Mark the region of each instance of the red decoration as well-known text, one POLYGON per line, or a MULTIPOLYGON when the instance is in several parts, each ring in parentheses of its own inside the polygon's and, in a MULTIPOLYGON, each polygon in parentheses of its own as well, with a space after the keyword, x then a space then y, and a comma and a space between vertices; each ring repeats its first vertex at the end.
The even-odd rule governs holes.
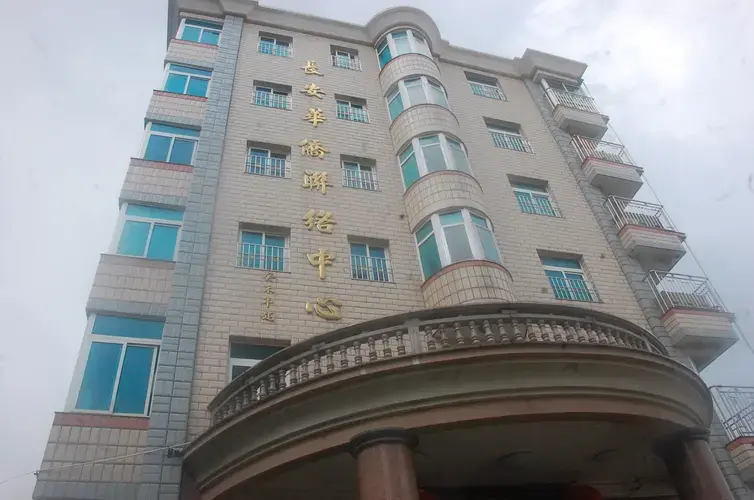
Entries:
POLYGON ((581 485, 576 485, 569 487, 566 493, 565 500, 602 500, 603 498, 599 491, 589 486, 581 485))

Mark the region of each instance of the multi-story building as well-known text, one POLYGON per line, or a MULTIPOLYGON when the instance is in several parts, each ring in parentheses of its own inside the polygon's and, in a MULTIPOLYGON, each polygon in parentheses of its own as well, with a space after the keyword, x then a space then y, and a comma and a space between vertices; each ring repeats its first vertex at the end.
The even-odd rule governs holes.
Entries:
POLYGON ((642 185, 642 170, 621 145, 603 141, 609 119, 581 86, 586 64, 533 50, 511 60, 449 45, 428 14, 413 8, 389 8, 361 26, 272 9, 251 1, 170 0, 165 77, 146 110, 143 145, 130 163, 120 198, 120 217, 110 249, 102 255, 86 309, 88 323, 65 410, 56 414, 33 498, 38 499, 129 499, 334 498, 372 500, 432 498, 680 498, 686 500, 751 498, 730 455, 708 390, 697 373, 736 341, 731 318, 706 280, 671 272, 685 251, 683 228, 675 228, 661 206, 631 199, 642 185))

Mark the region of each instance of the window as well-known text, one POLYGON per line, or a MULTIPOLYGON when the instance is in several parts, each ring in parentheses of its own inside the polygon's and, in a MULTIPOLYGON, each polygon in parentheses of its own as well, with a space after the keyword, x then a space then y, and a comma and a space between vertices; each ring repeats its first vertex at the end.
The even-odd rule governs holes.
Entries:
POLYGON ((343 179, 343 186, 359 189, 372 190, 378 190, 378 182, 376 173, 373 166, 364 164, 360 161, 342 161, 343 179))
POLYGON ((551 199, 546 186, 542 186, 531 184, 519 183, 512 184, 514 193, 522 212, 532 214, 544 215, 552 217, 556 216, 551 199))
POLYGON ((163 87, 164 91, 169 92, 203 97, 207 96, 210 79, 212 75, 212 71, 173 64, 167 65, 167 73, 163 87))
POLYGON ((249 147, 246 162, 246 173, 285 178, 290 176, 290 169, 287 168, 287 154, 283 153, 275 152, 265 149, 249 147))
POLYGON ((219 43, 220 35, 222 28, 221 24, 195 20, 186 19, 182 19, 179 30, 178 39, 217 46, 219 43))
POLYGON ((419 178, 432 172, 443 170, 458 170, 471 175, 469 163, 465 148, 460 142, 442 134, 414 138, 411 142, 399 155, 399 162, 406 190, 419 178))
POLYGON ((392 272, 387 252, 387 248, 363 243, 350 243, 351 274, 353 279, 386 282, 392 281, 392 272))
POLYGON ((338 119, 354 121, 365 123, 369 122, 365 101, 354 99, 349 99, 336 97, 336 101, 337 111, 336 115, 338 119))
POLYGON ((424 55, 431 58, 432 56, 428 44, 424 35, 415 30, 409 29, 404 29, 391 32, 383 37, 377 45, 377 51, 380 68, 384 67, 393 57, 404 54, 411 53, 416 53, 424 55))
POLYGON ((272 234, 261 231, 257 231, 241 230, 240 235, 238 258, 238 266, 247 268, 268 270, 271 271, 287 271, 287 237, 281 234, 272 234))
POLYGON ((143 154, 143 158, 147 160, 189 165, 193 164, 194 155, 200 131, 196 130, 156 123, 148 122, 146 130, 146 137, 143 154))
POLYGON ((387 93, 387 99, 391 120, 394 120, 403 110, 417 105, 429 103, 439 105, 448 109, 448 104, 446 94, 444 87, 433 79, 423 76, 400 81, 387 93))
POLYGON ((491 228, 490 222, 483 216, 467 209, 432 215, 429 220, 415 232, 415 236, 419 254, 420 262, 425 281, 441 269, 453 263, 468 260, 486 260, 501 263, 500 255, 491 228))
POLYGON ((183 211, 138 204, 127 203, 121 208, 122 227, 115 252, 116 254, 147 258, 147 259, 171 261, 175 259, 175 252, 183 217, 183 211))
POLYGON ((283 347, 236 342, 231 342, 229 352, 229 381, 236 378, 251 367, 268 357, 283 349, 283 347))
POLYGON ((362 70, 361 62, 358 56, 358 52, 352 49, 343 49, 331 46, 331 52, 332 64, 336 67, 358 71, 362 70))
POLYGON ((281 57, 292 57, 293 53, 292 48, 292 39, 274 35, 266 35, 260 34, 258 46, 258 52, 281 57))
POLYGON ((469 84, 474 95, 500 100, 505 100, 506 98, 498 86, 496 78, 479 75, 466 72, 466 77, 469 84))
POLYGON ((153 381, 164 323, 160 321, 97 314, 89 318, 88 331, 72 388, 76 388, 69 399, 69 410, 136 415, 149 415, 153 381))
POLYGON ((522 135, 520 131, 520 127, 516 125, 492 125, 488 124, 487 127, 492 137, 494 145, 499 148, 509 149, 524 152, 532 152, 531 147, 526 139, 522 135))
POLYGON ((574 259, 550 257, 540 257, 546 275, 550 283, 554 295, 557 299, 590 302, 595 301, 596 295, 590 283, 586 278, 578 259, 574 259))
POLYGON ((544 80, 549 88, 570 93, 586 95, 584 91, 580 85, 571 84, 560 80, 548 79, 544 80))
POLYGON ((291 109, 291 103, 290 90, 261 85, 255 85, 254 104, 261 106, 270 107, 280 109, 291 109))

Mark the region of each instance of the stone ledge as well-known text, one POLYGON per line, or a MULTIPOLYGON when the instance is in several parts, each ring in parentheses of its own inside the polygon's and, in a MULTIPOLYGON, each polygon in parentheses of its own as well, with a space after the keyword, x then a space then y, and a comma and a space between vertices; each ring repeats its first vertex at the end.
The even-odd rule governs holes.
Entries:
POLYGON ((102 253, 100 259, 100 264, 108 264, 125 265, 172 270, 175 265, 175 261, 169 261, 149 259, 146 258, 122 255, 106 253, 102 253))
POLYGON ((196 96, 192 95, 184 94, 155 89, 153 91, 153 95, 157 95, 182 99, 196 101, 205 102, 209 99, 206 97, 196 96))
POLYGON ((114 428, 125 429, 147 430, 149 423, 149 417, 145 416, 129 416, 102 414, 95 414, 72 412, 55 412, 53 425, 67 426, 88 427, 114 428))
POLYGON ((193 173, 194 169, 191 165, 182 164, 166 162, 162 162, 132 157, 130 161, 130 166, 136 166, 159 169, 184 172, 193 173))

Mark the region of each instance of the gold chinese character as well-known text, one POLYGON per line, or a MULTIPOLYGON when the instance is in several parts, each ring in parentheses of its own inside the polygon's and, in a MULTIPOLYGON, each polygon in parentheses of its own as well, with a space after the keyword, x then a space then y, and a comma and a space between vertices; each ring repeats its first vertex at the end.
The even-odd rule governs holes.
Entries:
POLYGON ((326 95, 317 84, 313 83, 304 86, 300 92, 312 97, 316 97, 323 100, 322 96, 326 95))
POLYGON ((319 248, 317 253, 310 254, 306 254, 309 261, 312 266, 317 266, 319 269, 319 279, 324 281, 325 277, 325 266, 332 265, 335 257, 332 253, 319 248))
POLYGON ((273 300, 271 295, 266 295, 262 302, 265 306, 268 310, 269 309, 271 304, 273 304, 273 300))
POLYGON ((324 159, 325 153, 330 152, 324 148, 321 144, 319 140, 314 140, 304 139, 299 145, 301 148, 301 152, 302 156, 318 157, 320 159, 324 159))
POLYGON ((327 172, 316 172, 318 171, 305 170, 303 187, 311 189, 320 189, 323 195, 326 195, 328 185, 329 186, 333 185, 327 182, 327 172))
POLYGON ((265 274, 264 279, 265 282, 271 282, 275 281, 276 278, 274 273, 269 272, 265 274))
POLYGON ((305 74, 312 74, 316 75, 323 76, 318 70, 317 65, 315 61, 307 61, 304 67, 300 68, 304 70, 305 74))
POLYGON ((326 320, 339 320, 342 318, 342 314, 341 310, 342 304, 340 300, 336 298, 317 298, 315 304, 308 302, 305 304, 305 309, 308 314, 314 313, 318 316, 326 320))
POLYGON ((272 284, 268 283, 266 283, 265 282, 264 287, 265 294, 274 294, 273 290, 272 289, 272 284))
POLYGON ((320 108, 309 108, 306 116, 304 120, 312 123, 315 128, 317 127, 319 123, 322 123, 327 120, 324 116, 324 111, 320 108))
POLYGON ((303 218, 306 227, 311 231, 315 226, 318 231, 325 233, 332 233, 333 231, 332 225, 336 223, 332 219, 334 213, 322 210, 316 213, 314 209, 310 209, 303 218))
POLYGON ((274 313, 271 311, 264 311, 261 316, 262 320, 270 322, 274 322, 274 313))

